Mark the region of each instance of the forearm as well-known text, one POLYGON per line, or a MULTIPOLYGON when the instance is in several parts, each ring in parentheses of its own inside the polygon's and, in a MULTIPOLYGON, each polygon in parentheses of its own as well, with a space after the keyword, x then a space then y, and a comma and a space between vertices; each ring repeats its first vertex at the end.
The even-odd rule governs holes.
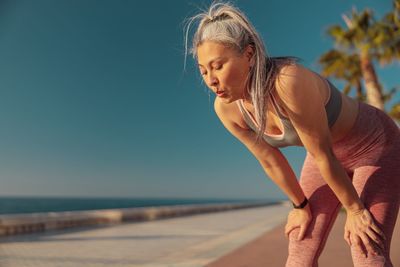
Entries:
POLYGON ((300 186, 292 169, 285 158, 283 156, 280 160, 280 164, 271 166, 265 164, 261 161, 260 163, 263 168, 265 172, 278 187, 288 196, 289 200, 293 202, 294 204, 298 205, 303 202, 305 196, 300 186))
POLYGON ((351 181, 344 168, 334 155, 329 156, 323 156, 315 159, 318 166, 322 176, 328 185, 332 190, 347 211, 356 211, 361 209, 364 207, 351 181))

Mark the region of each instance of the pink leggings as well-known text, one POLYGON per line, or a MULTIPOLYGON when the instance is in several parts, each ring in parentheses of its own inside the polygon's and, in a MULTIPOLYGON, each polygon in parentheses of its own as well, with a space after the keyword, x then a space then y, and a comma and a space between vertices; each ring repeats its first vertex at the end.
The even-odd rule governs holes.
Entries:
MULTIPOLYGON (((390 117, 380 110, 367 104, 359 102, 359 114, 353 127, 345 137, 333 144, 333 150, 335 155, 347 172, 364 205, 371 213, 377 224, 384 232, 387 238, 385 245, 386 249, 381 256, 373 256, 369 254, 367 259, 358 250, 351 248, 352 261, 355 267, 393 267, 389 256, 390 244, 400 205, 400 130, 390 117)), ((318 267, 318 259, 325 245, 329 233, 341 207, 341 204, 333 192, 323 179, 311 155, 307 153, 301 173, 300 184, 305 194, 308 198, 313 215, 313 220, 309 226, 304 239, 300 241, 296 240, 299 230, 298 228, 292 231, 289 236, 288 258, 285 267, 318 267)), ((347 245, 343 238, 343 245, 347 245)))

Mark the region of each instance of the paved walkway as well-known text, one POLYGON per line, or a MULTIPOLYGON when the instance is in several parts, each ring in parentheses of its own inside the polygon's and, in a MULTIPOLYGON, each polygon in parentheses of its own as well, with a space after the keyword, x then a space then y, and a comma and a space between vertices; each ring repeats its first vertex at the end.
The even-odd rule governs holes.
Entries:
POLYGON ((229 211, 139 223, 129 223, 112 226, 53 232, 10 237, 0 239, 0 267, 85 267, 116 266, 167 267, 165 266, 185 267, 203 266, 246 244, 285 221, 290 207, 286 205, 276 205, 264 207, 229 211))
MULTIPOLYGON (((245 245, 233 251, 213 262, 207 265, 207 267, 269 267, 284 267, 287 256, 288 241, 284 235, 284 228, 285 222, 277 227, 245 245)), ((319 267, 351 267, 353 266, 349 247, 343 238, 344 228, 346 216, 346 212, 340 212, 328 238, 325 248, 319 260, 319 267)), ((394 267, 400 266, 400 213, 399 213, 391 245, 391 258, 394 267)))
MULTIPOLYGON (((89 228, 85 229, 10 237, 0 239, 0 267, 98 267, 102 266, 161 267, 198 267, 202 266, 213 267, 283 267, 287 256, 287 240, 284 235, 284 226, 290 206, 280 205, 206 214, 141 223, 129 223, 106 227, 89 228)), ((343 230, 346 214, 341 212, 332 230, 319 262, 320 267, 352 267, 350 252, 343 238, 343 230)), ((394 266, 400 266, 400 214, 392 241, 391 255, 394 266)))

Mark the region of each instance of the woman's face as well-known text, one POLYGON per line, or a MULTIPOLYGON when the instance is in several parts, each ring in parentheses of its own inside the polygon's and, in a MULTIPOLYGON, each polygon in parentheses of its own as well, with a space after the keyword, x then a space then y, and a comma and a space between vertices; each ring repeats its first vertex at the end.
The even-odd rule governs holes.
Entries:
POLYGON ((248 76, 251 64, 251 59, 253 52, 253 50, 249 45, 242 54, 231 48, 216 42, 206 41, 197 47, 197 55, 200 72, 207 86, 225 103, 230 103, 236 100, 247 98, 247 92, 246 88, 247 84, 247 76, 248 76))

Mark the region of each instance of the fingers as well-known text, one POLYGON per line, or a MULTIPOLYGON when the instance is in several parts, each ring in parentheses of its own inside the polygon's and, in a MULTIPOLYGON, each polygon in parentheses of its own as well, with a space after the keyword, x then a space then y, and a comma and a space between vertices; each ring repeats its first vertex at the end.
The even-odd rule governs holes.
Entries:
POLYGON ((308 226, 311 222, 312 218, 312 213, 308 210, 294 210, 290 212, 288 216, 288 220, 285 227, 285 235, 288 239, 290 234, 295 228, 300 228, 297 234, 297 240, 299 241, 303 239, 306 233, 308 226))
POLYGON ((384 250, 384 242, 386 239, 386 237, 383 231, 379 228, 375 222, 371 213, 367 210, 366 209, 366 214, 368 217, 368 218, 367 222, 363 222, 366 224, 367 228, 365 231, 366 235, 373 241, 376 243, 373 245, 378 245, 380 249, 384 250))
POLYGON ((374 231, 372 231, 369 227, 366 232, 366 233, 371 240, 377 245, 378 245, 380 249, 384 250, 385 249, 384 247, 384 243, 381 238, 382 237, 378 236, 374 231))
POLYGON ((308 225, 306 224, 304 224, 300 226, 300 230, 297 238, 298 241, 303 240, 304 237, 306 232, 307 228, 308 225))
POLYGON ((300 230, 298 234, 297 239, 298 241, 303 240, 307 229, 307 225, 305 224, 304 224, 300 226, 286 226, 285 229, 285 235, 288 239, 291 231, 297 228, 300 228, 300 230))
POLYGON ((345 240, 350 247, 351 247, 352 243, 351 245, 350 235, 350 231, 346 230, 345 229, 344 238, 345 240))
POLYGON ((289 237, 290 232, 296 228, 298 228, 298 226, 291 225, 290 227, 290 225, 286 225, 285 230, 285 234, 286 238, 290 238, 289 237))
POLYGON ((366 257, 368 257, 368 254, 375 255, 380 255, 384 253, 385 249, 385 240, 386 238, 384 233, 377 225, 371 213, 365 208, 362 213, 359 214, 348 216, 348 221, 346 221, 345 231, 344 238, 349 245, 349 242, 353 249, 357 250, 366 257))
POLYGON ((367 223, 366 221, 365 224, 369 226, 374 231, 384 240, 386 240, 386 237, 383 231, 379 228, 375 222, 375 221, 371 213, 367 210, 365 210, 366 214, 368 217, 367 223))
POLYGON ((353 246, 355 250, 357 250, 366 257, 367 257, 367 252, 365 248, 363 247, 362 243, 363 243, 360 237, 356 235, 351 234, 350 236, 352 245, 352 248, 353 246))
POLYGON ((374 232, 375 231, 378 235, 379 234, 382 239, 385 240, 386 240, 386 237, 383 231, 374 223, 373 222, 370 226, 374 232))
POLYGON ((377 255, 381 255, 380 250, 376 244, 376 243, 370 241, 369 237, 365 234, 364 233, 360 235, 360 237, 362 241, 364 246, 365 246, 367 253, 365 256, 367 257, 367 254, 377 255))

